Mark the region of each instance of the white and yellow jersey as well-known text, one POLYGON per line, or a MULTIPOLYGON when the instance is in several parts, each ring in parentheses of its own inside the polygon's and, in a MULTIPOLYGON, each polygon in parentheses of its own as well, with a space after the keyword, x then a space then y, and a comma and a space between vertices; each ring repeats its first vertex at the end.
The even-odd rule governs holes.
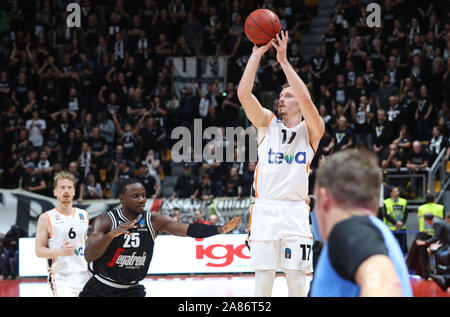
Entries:
POLYGON ((86 210, 79 209, 74 207, 72 215, 67 216, 55 208, 46 212, 50 225, 50 229, 48 243, 48 248, 53 249, 61 249, 65 242, 70 242, 74 247, 74 254, 71 256, 60 256, 54 259, 49 259, 49 282, 55 296, 70 296, 68 295, 58 294, 57 290, 63 287, 73 288, 75 292, 79 292, 90 276, 88 269, 87 263, 84 257, 85 245, 89 223, 89 218, 86 210))
POLYGON ((273 115, 267 127, 264 137, 258 147, 258 162, 254 174, 253 193, 256 198, 272 200, 291 201, 298 201, 305 200, 308 195, 308 176, 310 164, 315 154, 315 150, 312 146, 309 135, 309 130, 304 120, 293 128, 288 128, 284 125, 283 121, 278 119, 273 115))

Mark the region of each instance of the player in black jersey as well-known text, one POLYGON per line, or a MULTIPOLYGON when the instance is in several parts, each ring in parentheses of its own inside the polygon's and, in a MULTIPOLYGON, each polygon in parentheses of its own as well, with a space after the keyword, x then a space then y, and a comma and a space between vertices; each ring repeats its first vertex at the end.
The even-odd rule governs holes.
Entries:
POLYGON ((121 203, 119 207, 95 218, 92 227, 92 231, 86 243, 85 258, 89 264, 89 268, 93 275, 83 288, 80 297, 91 297, 95 296, 102 297, 112 296, 129 297, 144 297, 146 293, 144 286, 138 283, 146 276, 152 257, 155 238, 159 233, 164 232, 178 236, 187 236, 197 238, 204 238, 218 234, 226 233, 236 228, 241 222, 240 217, 236 217, 222 226, 216 226, 201 224, 189 224, 176 222, 170 217, 160 214, 152 214, 144 209, 146 198, 145 187, 138 179, 128 179, 119 185, 119 196, 121 203))

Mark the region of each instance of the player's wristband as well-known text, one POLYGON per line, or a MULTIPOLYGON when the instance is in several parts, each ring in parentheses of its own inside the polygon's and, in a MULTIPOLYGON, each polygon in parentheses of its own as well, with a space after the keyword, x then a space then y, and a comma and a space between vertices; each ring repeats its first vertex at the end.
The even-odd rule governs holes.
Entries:
POLYGON ((219 234, 220 226, 208 225, 200 223, 196 223, 194 224, 190 224, 188 227, 187 232, 187 236, 195 238, 204 238, 219 234))

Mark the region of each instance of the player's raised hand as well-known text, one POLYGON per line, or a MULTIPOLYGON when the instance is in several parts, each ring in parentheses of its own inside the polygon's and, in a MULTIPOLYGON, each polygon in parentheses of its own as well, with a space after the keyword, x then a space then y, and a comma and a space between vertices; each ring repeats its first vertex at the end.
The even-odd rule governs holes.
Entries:
POLYGON ((260 54, 260 56, 264 55, 272 46, 272 43, 275 42, 275 39, 273 39, 264 45, 260 46, 254 45, 253 48, 252 53, 255 54, 260 54))
POLYGON ((73 244, 72 244, 68 241, 66 241, 61 249, 60 257, 61 256, 70 256, 74 255, 74 251, 75 249, 73 244))
POLYGON ((123 234, 127 234, 130 235, 129 229, 136 228, 135 224, 137 220, 136 218, 135 220, 128 222, 120 224, 119 226, 114 229, 110 231, 110 233, 112 236, 114 238, 123 234))
POLYGON ((229 221, 222 226, 222 230, 220 230, 220 233, 226 233, 231 231, 235 229, 238 225, 242 223, 241 217, 235 217, 229 221))
POLYGON ((276 36, 277 41, 276 42, 274 41, 270 42, 272 46, 276 49, 277 53, 276 57, 278 62, 281 64, 288 62, 287 56, 288 36, 288 31, 281 31, 279 35, 278 33, 276 36))

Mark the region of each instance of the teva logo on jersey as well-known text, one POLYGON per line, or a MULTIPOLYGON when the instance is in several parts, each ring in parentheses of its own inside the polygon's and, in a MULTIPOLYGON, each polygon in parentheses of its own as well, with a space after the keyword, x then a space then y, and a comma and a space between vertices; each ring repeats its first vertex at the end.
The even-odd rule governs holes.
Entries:
POLYGON ((145 251, 142 256, 136 256, 136 252, 133 252, 132 255, 124 255, 120 254, 122 253, 127 249, 120 248, 118 249, 117 249, 113 258, 107 265, 110 267, 112 267, 117 264, 120 267, 126 266, 129 267, 137 267, 144 266, 146 258, 147 256, 145 251))
MULTIPOLYGON (((246 248, 245 244, 240 245, 235 247, 231 244, 222 245, 220 244, 214 244, 204 248, 204 245, 196 245, 196 259, 202 260, 204 257, 215 260, 222 260, 221 263, 212 263, 210 262, 206 263, 206 266, 213 267, 225 267, 229 265, 233 262, 235 256, 244 259, 250 259, 250 256, 245 255, 243 252, 244 248, 246 248), (225 250, 225 254, 219 256, 217 253, 223 253, 223 250, 225 250), (215 255, 213 250, 218 250, 222 249, 222 251, 217 251, 215 255)), ((197 241, 203 241, 203 239, 194 239, 197 241)))
POLYGON ((306 152, 298 152, 295 154, 285 154, 281 152, 276 152, 271 148, 270 147, 268 154, 268 163, 271 164, 282 164, 284 160, 286 163, 290 164, 295 161, 298 164, 305 164, 306 162, 306 152))

